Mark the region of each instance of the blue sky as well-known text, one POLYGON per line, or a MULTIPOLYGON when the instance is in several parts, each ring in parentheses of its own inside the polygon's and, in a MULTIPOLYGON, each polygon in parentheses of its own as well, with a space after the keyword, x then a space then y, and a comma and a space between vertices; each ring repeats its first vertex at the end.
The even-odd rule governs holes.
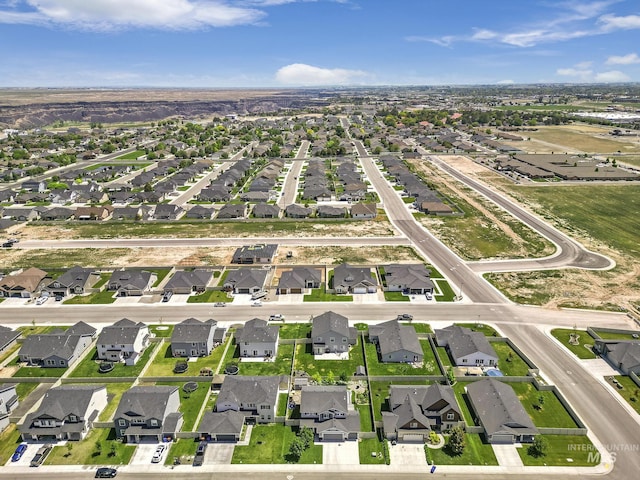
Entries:
POLYGON ((261 0, 0 0, 0 87, 115 87, 138 86, 173 87, 280 87, 330 85, 417 85, 616 82, 640 81, 640 2, 634 0, 261 0))

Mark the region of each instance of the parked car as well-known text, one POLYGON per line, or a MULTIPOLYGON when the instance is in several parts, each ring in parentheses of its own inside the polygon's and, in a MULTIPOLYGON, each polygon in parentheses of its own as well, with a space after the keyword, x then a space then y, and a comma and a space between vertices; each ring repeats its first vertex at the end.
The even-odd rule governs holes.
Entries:
POLYGON ((95 479, 96 478, 114 478, 117 474, 117 470, 113 468, 103 467, 96 469, 95 479))
POLYGON ((214 305, 214 307, 226 307, 226 302, 216 302, 214 305))
POLYGON ((30 464, 31 467, 37 467, 41 465, 44 461, 52 449, 52 444, 47 444, 41 447, 40 447, 31 461, 30 464))
POLYGON ((63 300, 63 296, 61 295, 56 295, 55 297, 55 301, 58 302, 63 300))
POLYGON ((252 300, 257 300, 265 297, 269 294, 268 293, 267 291, 258 291, 260 292, 255 292, 251 297, 252 300))
POLYGON ((12 242, 6 241, 8 242, 4 242, 2 245, 3 248, 12 248, 13 246, 13 242, 12 242))
POLYGON ((198 445, 194 459, 193 464, 193 466, 201 466, 204 462, 204 457, 207 446, 207 442, 201 441, 198 445))
POLYGON ((27 444, 23 443, 21 443, 16 449, 11 458, 11 462, 16 462, 21 459, 21 458, 27 449, 27 444))
POLYGON ((260 307, 262 306, 262 302, 258 300, 259 301, 256 301, 252 302, 251 306, 254 307, 260 307))
POLYGON ((48 296, 41 296, 37 298, 35 302, 36 305, 41 305, 45 303, 49 298, 48 296))
POLYGON ((405 313, 397 316, 397 320, 401 321, 404 320, 411 320, 413 319, 413 315, 406 313, 405 313))
POLYGON ((173 296, 173 292, 169 291, 165 293, 162 298, 162 302, 168 302, 171 298, 173 296))
POLYGON ((272 314, 274 315, 270 315, 269 320, 270 321, 284 321, 284 316, 281 314, 272 314))
POLYGON ((162 459, 164 453, 166 449, 166 445, 160 444, 162 445, 158 445, 153 455, 152 459, 152 463, 159 463, 162 459))

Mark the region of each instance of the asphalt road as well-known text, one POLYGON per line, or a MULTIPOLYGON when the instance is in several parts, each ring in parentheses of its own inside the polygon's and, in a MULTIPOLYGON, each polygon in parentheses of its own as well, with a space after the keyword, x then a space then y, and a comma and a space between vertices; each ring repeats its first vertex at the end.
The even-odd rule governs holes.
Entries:
POLYGON ((306 157, 310 145, 310 141, 304 140, 302 142, 295 159, 288 173, 283 186, 281 196, 278 202, 279 208, 284 208, 289 205, 295 203, 296 198, 297 196, 299 180, 304 162, 303 161, 306 157))

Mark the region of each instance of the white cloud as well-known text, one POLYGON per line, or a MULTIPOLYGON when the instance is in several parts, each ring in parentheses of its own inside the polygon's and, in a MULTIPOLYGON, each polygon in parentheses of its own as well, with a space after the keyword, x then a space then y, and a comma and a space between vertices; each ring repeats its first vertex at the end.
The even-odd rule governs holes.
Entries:
POLYGON ((613 71, 602 72, 595 75, 595 81, 597 82, 610 83, 625 82, 630 80, 630 77, 622 72, 613 70, 613 71))
POLYGON ((640 57, 635 53, 631 53, 626 55, 620 56, 611 56, 604 62, 608 65, 627 65, 636 64, 640 63, 640 57))
POLYGON ((495 32, 487 29, 475 29, 475 31, 471 38, 474 40, 487 40, 496 38, 499 35, 495 32))
POLYGON ((222 27, 255 23, 265 16, 265 12, 251 8, 233 6, 223 0, 51 0, 21 0, 20 5, 21 9, 0 10, 0 23, 9 23, 63 25, 92 30, 110 30, 122 28, 155 28, 176 30, 195 29, 210 27, 222 27))
POLYGON ((285 66, 279 69, 276 73, 276 79, 279 83, 291 85, 301 85, 305 86, 316 85, 342 85, 355 83, 356 79, 368 76, 366 72, 355 70, 322 68, 306 64, 297 63, 285 66))
POLYGON ((609 15, 604 15, 599 18, 599 23, 601 23, 604 31, 618 30, 639 29, 640 27, 640 15, 616 16, 612 14, 607 14, 609 15))
POLYGON ((575 68, 574 66, 570 68, 561 68, 556 71, 557 74, 562 76, 577 77, 581 79, 586 80, 592 76, 593 72, 592 70, 575 68))
POLYGON ((503 80, 501 80, 495 83, 498 85, 510 85, 515 84, 515 81, 511 79, 505 79, 503 80))

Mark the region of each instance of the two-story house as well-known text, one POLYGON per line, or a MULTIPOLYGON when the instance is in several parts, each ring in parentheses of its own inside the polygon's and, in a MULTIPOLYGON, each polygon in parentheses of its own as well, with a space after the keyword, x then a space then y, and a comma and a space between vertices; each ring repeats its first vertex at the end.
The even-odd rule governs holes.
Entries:
POLYGON ((174 439, 183 422, 182 414, 178 411, 180 406, 179 389, 174 386, 134 386, 123 393, 120 402, 114 415, 114 424, 116 437, 128 443, 138 443, 146 441, 160 442, 174 439))
POLYGON ((348 318, 331 311, 329 311, 313 318, 311 335, 313 346, 312 346, 314 355, 321 355, 327 353, 345 353, 349 351, 350 347, 357 343, 357 331, 355 327, 349 327, 348 322, 348 318))
POLYGON ((23 440, 28 441, 48 441, 54 438, 58 440, 71 440, 78 441, 84 439, 92 427, 93 423, 107 405, 107 392, 105 386, 85 385, 63 385, 49 389, 36 411, 27 415, 23 424, 18 426, 23 440))
POLYGON ((446 431, 465 424, 452 388, 436 383, 428 386, 423 385, 407 386, 391 385, 388 404, 391 412, 382 412, 384 433, 387 439, 403 442, 416 441, 426 441, 431 431, 446 431))
POLYGON ((171 338, 171 349, 173 357, 203 357, 209 355, 224 335, 224 329, 217 327, 217 321, 212 319, 203 322, 193 318, 188 318, 175 325, 171 338))
POLYGON ((350 394, 345 386, 307 386, 302 387, 300 401, 300 425, 312 428, 320 441, 341 441, 357 439, 360 428, 360 422, 359 413, 353 407, 350 394))
POLYGON ((280 380, 279 376, 231 376, 227 375, 223 383, 216 401, 215 412, 224 412, 231 410, 244 413, 246 423, 269 423, 274 421, 277 405, 280 380))
POLYGON ((10 415, 19 405, 19 399, 16 390, 16 384, 0 384, 0 433, 10 425, 10 415))
POLYGON ((92 343, 96 333, 95 328, 83 322, 79 322, 66 330, 59 330, 48 333, 30 335, 25 338, 18 353, 19 361, 30 365, 48 368, 66 368, 74 364, 82 354, 92 343))
POLYGON ((97 340, 97 359, 115 362, 123 362, 127 365, 132 365, 136 364, 139 358, 150 343, 150 335, 148 327, 142 322, 137 323, 125 318, 110 326, 105 327, 100 333, 97 340))
POLYGON ((456 325, 452 325, 443 329, 435 330, 436 341, 438 346, 446 348, 456 366, 468 367, 485 366, 497 366, 498 362, 498 355, 489 343, 484 334, 456 325))
POLYGON ((277 352, 279 336, 279 327, 276 325, 269 325, 267 321, 256 318, 247 321, 241 329, 236 330, 235 335, 236 343, 239 349, 240 357, 266 357, 271 358, 276 356, 277 352))

